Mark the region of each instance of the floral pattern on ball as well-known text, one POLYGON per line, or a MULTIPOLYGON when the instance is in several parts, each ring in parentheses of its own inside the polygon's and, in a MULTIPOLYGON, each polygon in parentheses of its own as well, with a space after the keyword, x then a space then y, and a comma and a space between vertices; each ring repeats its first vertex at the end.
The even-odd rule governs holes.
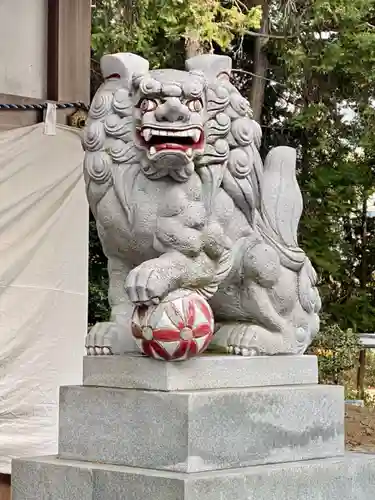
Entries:
POLYGON ((141 352, 146 356, 165 361, 178 361, 187 359, 200 354, 207 348, 213 336, 214 328, 213 314, 209 305, 203 297, 195 292, 187 290, 179 290, 168 295, 159 304, 148 307, 142 306, 135 308, 132 320, 132 330, 133 336, 141 352))

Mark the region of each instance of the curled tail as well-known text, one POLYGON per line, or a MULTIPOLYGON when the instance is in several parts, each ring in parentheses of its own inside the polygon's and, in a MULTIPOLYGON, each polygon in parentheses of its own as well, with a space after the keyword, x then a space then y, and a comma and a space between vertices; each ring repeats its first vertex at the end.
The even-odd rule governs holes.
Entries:
POLYGON ((296 153, 293 148, 282 146, 271 150, 265 161, 261 192, 260 216, 257 221, 257 225, 262 234, 268 242, 279 250, 281 260, 284 266, 298 272, 298 292, 300 303, 305 312, 312 314, 318 313, 321 307, 321 301, 316 287, 317 275, 304 251, 299 247, 297 236, 299 223, 303 207, 302 197, 296 177, 296 153))
POLYGON ((301 193, 296 178, 296 151, 292 148, 283 146, 272 149, 266 158, 264 168, 261 191, 261 215, 265 225, 265 229, 276 239, 282 244, 288 247, 298 247, 297 238, 297 233, 299 221, 302 213, 303 205, 301 193))
POLYGON ((302 196, 296 178, 296 153, 293 148, 282 146, 272 149, 265 160, 263 176, 261 182, 261 193, 260 208, 255 220, 255 225, 266 241, 279 251, 281 260, 284 266, 298 272, 303 266, 306 258, 305 252, 298 246, 297 234, 299 222, 303 207, 302 196))

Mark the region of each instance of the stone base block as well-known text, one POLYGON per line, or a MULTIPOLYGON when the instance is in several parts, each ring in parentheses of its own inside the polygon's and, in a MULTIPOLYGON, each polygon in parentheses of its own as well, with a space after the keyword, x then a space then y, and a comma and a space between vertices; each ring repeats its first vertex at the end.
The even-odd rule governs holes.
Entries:
POLYGON ((12 472, 12 500, 182 500, 292 500, 373 500, 375 488, 375 455, 351 454, 341 458, 317 460, 210 472, 190 474, 111 466, 97 464, 66 461, 52 457, 18 460, 13 461, 12 472))
POLYGON ((239 356, 205 355, 180 363, 176 362, 168 363, 159 361, 136 354, 129 354, 121 356, 88 356, 84 358, 83 385, 109 387, 144 389, 162 391, 197 390, 204 389, 258 387, 290 385, 313 384, 318 383, 318 369, 316 356, 275 356, 245 357, 239 356))
POLYGON ((338 456, 344 453, 344 401, 343 388, 336 386, 307 385, 258 388, 203 390, 199 391, 165 392, 89 387, 62 387, 60 395, 59 454, 61 458, 174 471, 193 472, 338 456))

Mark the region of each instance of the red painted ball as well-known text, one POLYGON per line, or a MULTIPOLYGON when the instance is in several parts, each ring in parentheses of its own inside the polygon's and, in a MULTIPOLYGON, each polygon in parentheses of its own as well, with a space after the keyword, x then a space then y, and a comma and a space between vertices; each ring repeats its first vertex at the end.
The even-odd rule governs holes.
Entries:
POLYGON ((213 336, 214 328, 214 320, 212 311, 206 300, 198 293, 188 290, 178 290, 169 294, 157 305, 147 307, 141 306, 135 308, 132 319, 132 330, 133 336, 141 352, 146 356, 165 361, 181 361, 199 355, 207 348, 213 336))

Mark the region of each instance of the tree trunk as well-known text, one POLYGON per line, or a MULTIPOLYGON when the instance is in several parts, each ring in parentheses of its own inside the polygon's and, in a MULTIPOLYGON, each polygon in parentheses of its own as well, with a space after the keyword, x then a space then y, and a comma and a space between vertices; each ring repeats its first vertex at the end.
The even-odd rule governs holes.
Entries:
MULTIPOLYGON (((253 65, 253 71, 254 75, 250 95, 250 101, 253 112, 253 116, 256 121, 260 122, 264 103, 266 80, 265 81, 268 69, 268 59, 266 51, 264 49, 267 42, 267 36, 257 36, 254 44, 253 65)), ((262 19, 260 31, 260 34, 267 35, 269 31, 269 6, 270 0, 251 0, 249 8, 261 5, 262 9, 262 19)))
POLYGON ((185 51, 186 59, 188 59, 197 55, 199 55, 203 53, 203 47, 200 42, 197 36, 193 33, 191 33, 186 37, 185 42, 185 51))
POLYGON ((361 231, 361 252, 360 275, 360 285, 362 290, 366 290, 368 277, 367 254, 367 204, 368 200, 367 197, 367 193, 364 193, 364 196, 362 204, 361 231))

